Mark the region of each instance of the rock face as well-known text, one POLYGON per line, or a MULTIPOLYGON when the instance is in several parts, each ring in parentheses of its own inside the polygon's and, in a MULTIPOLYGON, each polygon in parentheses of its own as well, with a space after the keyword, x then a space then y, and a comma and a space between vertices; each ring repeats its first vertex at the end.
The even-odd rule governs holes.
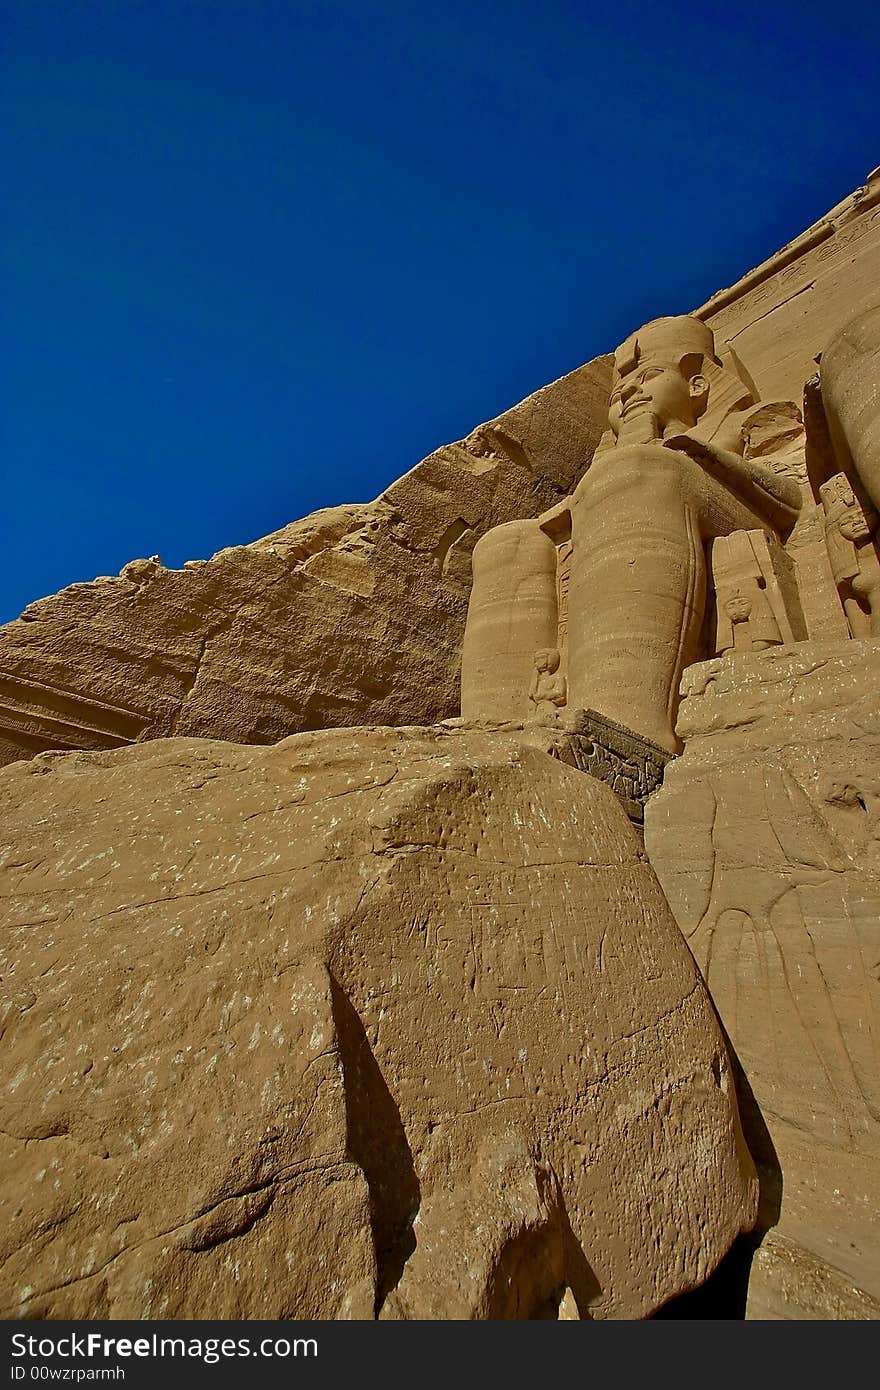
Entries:
POLYGON ((706 663, 687 672, 678 727, 686 753, 667 768, 663 789, 648 802, 645 845, 673 910, 697 959, 746 1078, 744 1117, 749 1141, 763 1174, 763 1226, 775 1225, 771 1240, 755 1261, 750 1286, 752 1316, 876 1317, 880 1292, 880 700, 880 645, 862 641, 840 644, 809 643, 706 663))
POLYGON ((266 745, 297 731, 344 725, 426 723, 457 714, 461 642, 470 586, 470 551, 483 530, 513 518, 538 513, 566 494, 587 466, 603 426, 610 375, 610 361, 600 358, 543 389, 459 442, 440 449, 390 486, 375 503, 321 511, 248 546, 237 546, 175 572, 154 559, 132 561, 119 576, 76 585, 30 605, 19 620, 0 629, 0 764, 50 749, 99 749, 180 733, 266 745))
POLYGON ((747 366, 761 396, 768 399, 796 397, 815 370, 817 354, 821 354, 841 325, 858 313, 867 300, 875 298, 880 276, 880 168, 869 174, 864 185, 833 208, 797 238, 730 287, 720 291, 695 312, 722 339, 728 341, 747 366))
POLYGON ((757 1181, 740 1133, 730 1064, 707 993, 626 815, 607 786, 547 755, 541 731, 454 728, 304 733, 266 750, 181 738, 96 754, 44 754, 1 773, 3 817, 4 1006, 2 1308, 29 1317, 555 1317, 636 1318, 703 1280, 756 1213, 757 1181))

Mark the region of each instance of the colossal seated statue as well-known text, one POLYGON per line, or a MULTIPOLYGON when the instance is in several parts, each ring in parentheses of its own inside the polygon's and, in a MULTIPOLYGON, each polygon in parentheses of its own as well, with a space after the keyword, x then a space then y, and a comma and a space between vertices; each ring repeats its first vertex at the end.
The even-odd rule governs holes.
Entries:
MULTIPOLYGON (((764 429, 750 430, 758 395, 734 357, 718 358, 711 330, 697 318, 683 316, 658 319, 636 332, 617 350, 606 436, 572 497, 535 521, 513 522, 487 533, 474 549, 472 590, 462 661, 462 714, 465 719, 519 720, 527 717, 535 651, 557 648, 561 609, 565 611, 566 647, 563 672, 569 710, 592 710, 672 753, 680 748, 674 730, 681 672, 699 656, 707 599, 707 550, 712 540, 739 531, 763 531, 772 541, 786 538, 797 518, 802 490, 784 468, 774 468, 764 429), (569 540, 572 548, 564 591, 558 580, 557 546, 569 540)), ((783 418, 790 431, 791 410, 783 418)))

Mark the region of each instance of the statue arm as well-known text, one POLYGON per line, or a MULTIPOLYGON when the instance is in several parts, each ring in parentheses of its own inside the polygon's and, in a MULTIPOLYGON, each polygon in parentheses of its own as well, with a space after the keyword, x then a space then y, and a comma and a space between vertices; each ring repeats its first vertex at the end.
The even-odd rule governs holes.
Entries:
POLYGON ((664 446, 684 453, 762 512, 782 532, 790 531, 797 518, 801 503, 800 490, 796 481, 779 475, 759 460, 745 458, 731 451, 697 439, 689 435, 677 435, 663 441, 664 446))

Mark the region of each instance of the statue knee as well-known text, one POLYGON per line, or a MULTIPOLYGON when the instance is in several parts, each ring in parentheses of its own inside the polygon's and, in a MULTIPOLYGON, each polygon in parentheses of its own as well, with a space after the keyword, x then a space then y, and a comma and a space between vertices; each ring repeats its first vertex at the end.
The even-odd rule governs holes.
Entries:
POLYGON ((472 571, 475 580, 489 573, 503 573, 504 567, 516 562, 518 556, 527 555, 530 550, 546 551, 550 544, 535 520, 525 519, 504 523, 487 531, 477 542, 472 552, 472 571))

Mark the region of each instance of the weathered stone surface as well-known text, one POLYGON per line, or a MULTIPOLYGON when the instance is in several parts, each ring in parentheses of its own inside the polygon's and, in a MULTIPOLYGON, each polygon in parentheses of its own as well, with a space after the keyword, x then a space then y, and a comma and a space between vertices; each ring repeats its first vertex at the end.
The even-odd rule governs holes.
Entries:
MULTIPOLYGON (((635 734, 634 745, 653 748, 656 768, 683 746, 650 810, 646 844, 745 1068, 742 1090, 750 1138, 763 1161, 765 1229, 780 1220, 779 1193, 785 1191, 780 1232, 801 1254, 794 1267, 805 1270, 804 1316, 816 1316, 817 1288, 829 1283, 827 1308, 838 1309, 848 1280, 859 1282, 867 1307, 880 1279, 880 1074, 877 1038, 880 890, 873 820, 880 804, 880 648, 863 640, 880 635, 880 555, 877 514, 880 305, 846 316, 847 300, 835 297, 837 325, 817 383, 808 383, 806 423, 796 399, 762 398, 752 369, 762 357, 751 339, 746 359, 709 327, 712 314, 660 318, 636 331, 617 349, 606 433, 575 492, 542 516, 497 527, 477 543, 462 666, 462 713, 469 718, 527 718, 574 731, 582 707, 635 734), (872 1219, 852 1215, 869 1203, 872 1219)), ((775 1272, 791 1288, 790 1266, 766 1253, 755 1265, 752 1309, 778 1306, 775 1272)), ((880 185, 848 203, 844 221, 866 219, 880 197, 880 185)), ((626 798, 643 799, 649 787, 610 776, 612 787, 626 798)), ((572 736, 573 762, 599 774, 602 759, 583 762, 572 736)), ((829 222, 813 246, 837 235, 829 222)))
POLYGON ((76 585, 30 605, 20 619, 0 629, 0 764, 50 748, 96 749, 174 734, 207 736, 265 745, 298 731, 341 725, 426 723, 458 713, 460 650, 469 593, 471 548, 484 530, 513 518, 537 514, 557 500, 580 478, 602 430, 611 362, 600 358, 544 388, 460 442, 441 448, 389 487, 375 503, 323 510, 248 546, 236 546, 175 572, 154 560, 132 561, 119 576, 76 585))
POLYGON ((869 174, 864 185, 843 200, 788 245, 695 311, 746 363, 762 398, 800 398, 804 383, 815 374, 815 359, 840 327, 875 296, 880 277, 880 168, 869 174))
POLYGON ((753 1276, 753 1313, 763 1317, 784 1298, 788 1317, 862 1317, 880 1293, 880 978, 880 645, 867 640, 835 644, 806 643, 706 662, 686 672, 678 727, 686 752, 668 767, 663 788, 646 806, 646 848, 673 910, 694 952, 746 1076, 745 1127, 763 1178, 763 1224, 801 1253, 791 1257, 759 1255, 753 1276), (838 1312, 845 1287, 856 1287, 845 1314, 838 1312), (797 1269, 808 1269, 800 1299, 797 1269), (774 1292, 774 1270, 785 1275, 774 1292))
POLYGON ((871 1320, 880 1319, 880 1300, 871 1297, 845 1277, 836 1269, 774 1231, 768 1233, 755 1254, 751 1265, 749 1283, 749 1317, 764 1320, 871 1320))
MULTIPOLYGON (((806 1270, 803 1316, 816 1316, 818 1289, 828 1284, 828 1310, 838 1309, 849 1279, 863 1289, 862 1309, 880 1289, 880 1052, 877 1045, 880 938, 880 831, 873 826, 880 806, 880 647, 880 581, 877 513, 880 304, 845 317, 848 300, 833 296, 837 324, 817 383, 808 383, 806 422, 795 399, 761 399, 753 368, 762 366, 759 345, 744 336, 747 358, 710 328, 715 313, 662 318, 640 328, 617 349, 606 433, 574 494, 541 516, 491 530, 476 546, 462 666, 462 713, 470 718, 525 716, 574 732, 580 707, 631 733, 632 749, 650 747, 656 772, 682 746, 684 757, 666 768, 664 789, 648 805, 646 846, 746 1071, 741 1087, 749 1137, 764 1165, 764 1230, 781 1220, 780 1233, 801 1253, 793 1266, 766 1253, 754 1264, 752 1309, 779 1306, 776 1273, 789 1291, 797 1269, 806 1270)), ((608 779, 630 813, 652 787, 631 775, 639 762, 619 749, 584 760, 571 736, 572 762, 608 779)), ((880 185, 848 202, 843 219, 870 229, 880 185)), ((829 222, 811 247, 837 236, 829 222)))
POLYGON ((444 721, 444 727, 501 734, 507 737, 519 733, 523 742, 608 785, 614 792, 630 820, 641 826, 646 800, 661 785, 664 766, 670 757, 666 752, 591 711, 581 710, 564 719, 536 719, 527 722, 455 719, 444 721))
POLYGON ((1 772, 4 981, 2 1309, 32 1317, 336 1317, 639 1316, 704 1279, 755 1213, 755 1173, 740 1136, 729 1060, 706 992, 633 830, 609 788, 544 753, 541 732, 449 728, 304 733, 266 749, 179 738, 111 752, 42 755, 1 772))

